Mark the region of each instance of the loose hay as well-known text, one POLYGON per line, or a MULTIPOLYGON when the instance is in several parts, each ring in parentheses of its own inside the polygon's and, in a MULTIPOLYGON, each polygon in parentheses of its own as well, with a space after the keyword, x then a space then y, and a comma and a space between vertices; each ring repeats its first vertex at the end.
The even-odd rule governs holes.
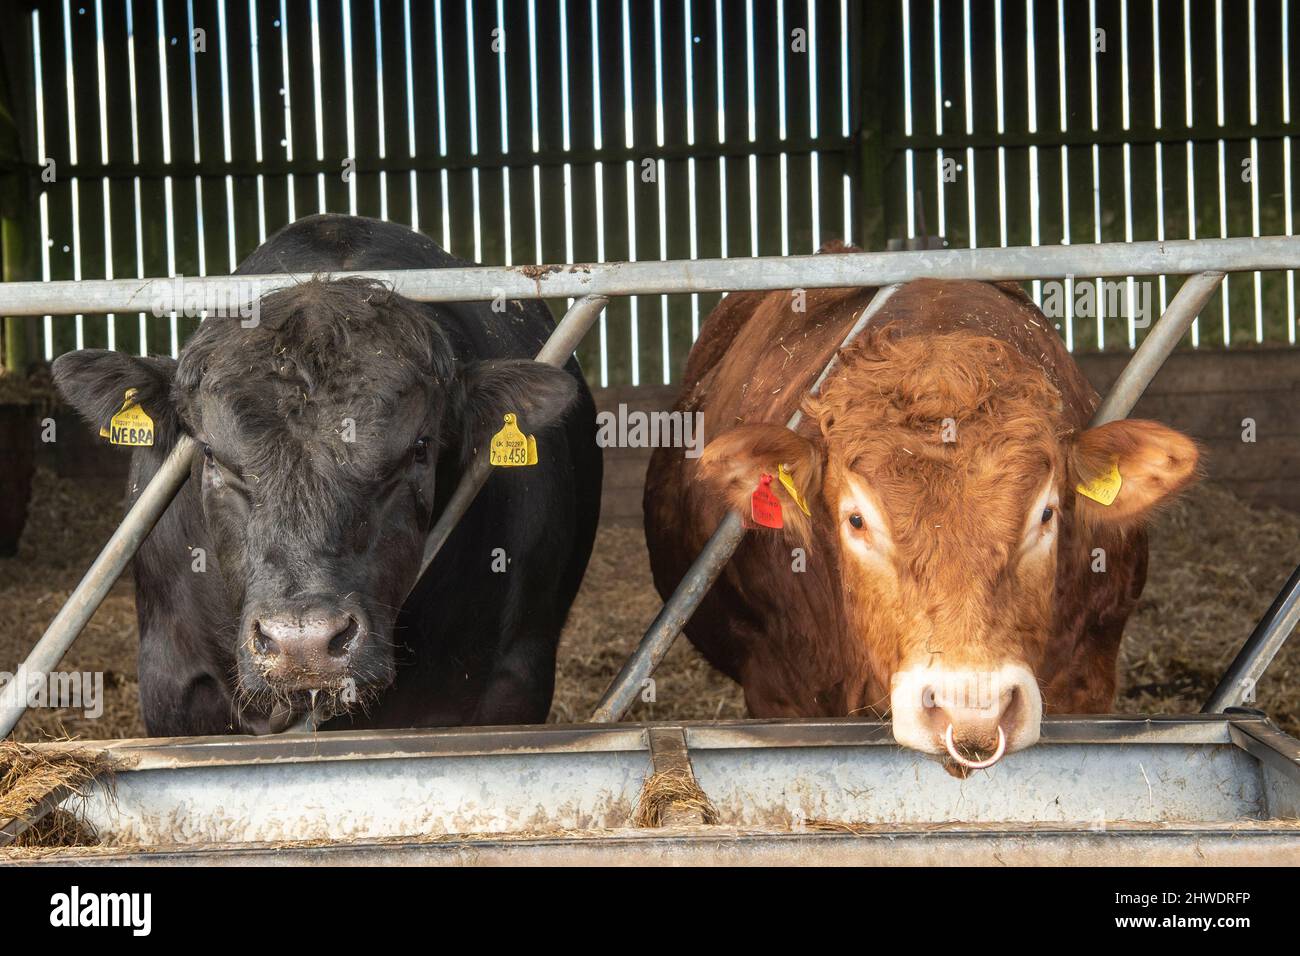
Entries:
POLYGON ((654 828, 666 825, 689 823, 717 824, 719 817, 718 813, 691 773, 683 767, 652 773, 643 785, 633 817, 633 826, 640 828, 654 828))
MULTIPOLYGON (((100 842, 93 829, 77 813, 61 808, 48 808, 49 801, 69 795, 81 796, 89 782, 99 777, 107 778, 111 783, 112 763, 104 754, 83 749, 59 750, 40 750, 14 741, 0 741, 0 828, 11 830, 26 824, 11 845, 22 847, 60 847, 90 845, 100 842)), ((4 845, 5 836, 0 835, 0 845, 4 845)))

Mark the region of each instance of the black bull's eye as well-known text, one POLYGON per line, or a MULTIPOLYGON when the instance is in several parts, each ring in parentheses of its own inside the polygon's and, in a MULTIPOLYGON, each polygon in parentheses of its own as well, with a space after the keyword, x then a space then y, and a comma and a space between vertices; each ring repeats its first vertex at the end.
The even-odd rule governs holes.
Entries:
POLYGON ((412 450, 413 459, 417 462, 422 462, 427 461, 429 440, 427 437, 422 437, 414 443, 412 450))

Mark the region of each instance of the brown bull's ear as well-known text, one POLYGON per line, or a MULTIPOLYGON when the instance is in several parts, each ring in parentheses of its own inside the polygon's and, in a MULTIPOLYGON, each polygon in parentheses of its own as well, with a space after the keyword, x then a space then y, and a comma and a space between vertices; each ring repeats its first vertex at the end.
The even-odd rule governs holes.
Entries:
POLYGON ((1084 520, 1098 524, 1134 525, 1142 522, 1159 506, 1172 500, 1177 494, 1196 480, 1199 455, 1196 444, 1188 437, 1156 422, 1143 420, 1120 420, 1086 430, 1079 436, 1070 452, 1070 481, 1076 495, 1076 511, 1084 520))
POLYGON ((811 540, 811 520, 779 480, 779 469, 785 465, 796 488, 811 512, 820 507, 822 463, 821 452, 814 443, 782 426, 774 424, 752 424, 732 428, 707 445, 701 457, 696 477, 708 491, 749 520, 751 513, 751 498, 763 474, 774 476, 770 487, 780 500, 785 536, 806 546, 811 540))
POLYGON ((505 413, 518 415, 518 427, 527 434, 533 434, 558 421, 576 399, 579 389, 574 378, 564 369, 525 359, 483 361, 471 364, 461 372, 464 401, 465 438, 475 447, 483 447, 502 426, 505 413))
POLYGON ((133 399, 154 421, 155 445, 169 445, 177 430, 179 419, 170 393, 177 368, 176 360, 163 357, 139 357, 116 351, 84 349, 63 354, 54 361, 52 368, 54 381, 63 397, 96 431, 108 427, 113 417, 121 408, 128 390, 136 390, 133 399))

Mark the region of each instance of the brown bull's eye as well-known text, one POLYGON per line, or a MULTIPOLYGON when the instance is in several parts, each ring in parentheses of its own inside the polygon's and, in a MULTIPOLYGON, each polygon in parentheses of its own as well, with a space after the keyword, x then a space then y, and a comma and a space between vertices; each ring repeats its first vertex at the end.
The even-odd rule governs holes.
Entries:
POLYGON ((849 520, 850 525, 856 530, 862 530, 865 525, 864 517, 859 513, 854 513, 850 515, 849 520))
POLYGON ((1041 520, 1042 524, 1046 524, 1052 520, 1054 513, 1053 509, 1050 507, 1046 507, 1042 513, 1041 520))

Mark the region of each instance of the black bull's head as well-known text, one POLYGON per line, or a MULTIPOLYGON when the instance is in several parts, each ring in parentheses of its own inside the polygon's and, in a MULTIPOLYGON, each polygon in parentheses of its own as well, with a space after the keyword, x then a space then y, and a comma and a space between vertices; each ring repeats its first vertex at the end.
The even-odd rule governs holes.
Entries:
MULTIPOLYGON (((263 297, 256 326, 225 318, 206 319, 175 361, 93 349, 64 354, 53 365, 61 393, 97 429, 108 426, 128 391, 155 422, 154 454, 162 454, 183 431, 200 443, 204 460, 195 466, 203 527, 228 601, 219 635, 222 658, 233 661, 243 699, 262 708, 285 702, 300 708, 309 691, 357 691, 361 701, 392 683, 395 666, 392 634, 395 617, 415 579, 434 510, 435 473, 456 474, 512 410, 532 432, 558 419, 576 395, 576 381, 561 369, 522 359, 458 364, 446 336, 423 308, 373 283, 348 279, 306 283, 263 297)), ((163 559, 179 576, 192 573, 191 540, 163 559)))

